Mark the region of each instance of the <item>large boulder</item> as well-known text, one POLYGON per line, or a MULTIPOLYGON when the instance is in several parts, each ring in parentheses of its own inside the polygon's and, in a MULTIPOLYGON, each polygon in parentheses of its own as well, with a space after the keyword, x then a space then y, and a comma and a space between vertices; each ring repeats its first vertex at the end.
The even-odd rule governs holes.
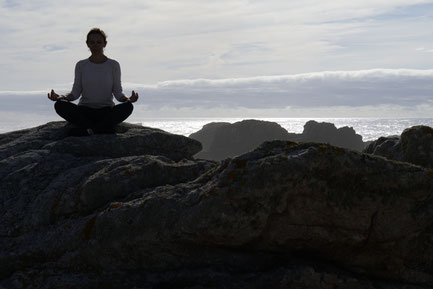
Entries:
POLYGON ((421 166, 432 169, 433 167, 433 128, 426 126, 413 126, 415 127, 408 128, 403 131, 400 137, 393 136, 389 137, 382 137, 372 143, 366 148, 364 152, 377 155, 383 156, 390 159, 412 163, 421 166))
POLYGON ((198 132, 192 133, 189 137, 193 139, 197 140, 202 144, 203 148, 196 156, 203 157, 201 156, 206 156, 211 153, 210 148, 214 146, 214 142, 218 142, 217 136, 221 130, 231 127, 231 123, 225 122, 212 122, 204 125, 198 132))
POLYGON ((418 167, 361 154, 321 144, 297 144, 285 142, 271 142, 252 152, 222 163, 215 169, 193 182, 170 187, 164 187, 145 193, 142 197, 96 215, 92 229, 88 236, 90 243, 69 260, 74 264, 86 263, 96 267, 159 269, 193 267, 199 267, 204 265, 227 266, 236 269, 265 266, 271 253, 283 256, 303 256, 339 264, 353 271, 378 277, 422 283, 433 283, 433 224, 432 197, 433 177, 430 172, 418 167), (251 266, 251 258, 264 254, 264 259, 257 257, 251 266))
POLYGON ((229 157, 233 157, 252 150, 265 141, 274 140, 285 140, 289 139, 289 133, 277 123, 273 122, 249 119, 251 120, 245 120, 231 124, 229 123, 213 123, 207 124, 199 131, 188 136, 201 142, 203 146, 203 150, 194 157, 213 160, 221 160, 229 157))
POLYGON ((379 137, 377 140, 370 142, 362 152, 366 153, 383 156, 389 159, 396 160, 401 160, 401 149, 400 136, 390 136, 386 137, 379 137))
POLYGON ((360 151, 364 149, 364 143, 361 135, 356 134, 355 130, 351 127, 345 126, 337 129, 335 125, 331 123, 323 122, 317 122, 313 120, 309 120, 304 126, 303 133, 299 137, 298 141, 309 142, 328 143, 332 145, 340 147, 347 148, 360 151))
POLYGON ((116 126, 116 134, 96 135, 89 137, 67 137, 67 133, 70 127, 66 122, 53 122, 34 128, 4 134, 0 135, 0 159, 26 151, 44 149, 54 152, 69 154, 79 157, 91 156, 108 157, 115 157, 141 155, 158 155, 165 156, 174 160, 178 160, 186 158, 191 159, 193 155, 200 151, 202 147, 200 143, 192 139, 178 135, 171 134, 158 129, 151 128, 125 123, 116 126))
POLYGON ((174 184, 194 180, 214 164, 206 161, 191 161, 192 157, 201 147, 200 143, 184 136, 174 135, 156 129, 146 128, 136 125, 122 124, 117 127, 117 135, 96 135, 89 137, 66 137, 67 127, 64 122, 54 122, 36 128, 0 135, 0 180, 0 210, 2 214, 0 234, 6 236, 16 236, 28 230, 42 227, 74 214, 85 215, 115 200, 120 200, 139 189, 152 188, 159 185, 174 184))
POLYGON ((433 177, 429 169, 324 144, 281 141, 266 142, 253 151, 217 164, 209 161, 189 159, 173 160, 163 155, 129 155, 121 157, 74 154, 46 144, 16 151, 16 147, 24 147, 16 138, 15 147, 9 146, 13 152, 1 160, 0 171, 1 214, 0 225, 0 288, 195 288, 429 288, 433 281, 433 177))

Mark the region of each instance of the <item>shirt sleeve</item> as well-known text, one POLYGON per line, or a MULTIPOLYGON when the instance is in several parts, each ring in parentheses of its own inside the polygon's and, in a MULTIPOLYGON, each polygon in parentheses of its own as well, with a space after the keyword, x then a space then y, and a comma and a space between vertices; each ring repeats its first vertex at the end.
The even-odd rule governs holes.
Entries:
POLYGON ((71 93, 73 96, 73 100, 75 100, 79 98, 81 94, 82 90, 82 76, 81 67, 78 62, 75 67, 75 75, 73 87, 71 93))
POLYGON ((123 100, 123 91, 121 83, 121 71, 120 66, 118 62, 115 62, 114 66, 113 75, 113 88, 112 92, 115 98, 119 101, 123 100))

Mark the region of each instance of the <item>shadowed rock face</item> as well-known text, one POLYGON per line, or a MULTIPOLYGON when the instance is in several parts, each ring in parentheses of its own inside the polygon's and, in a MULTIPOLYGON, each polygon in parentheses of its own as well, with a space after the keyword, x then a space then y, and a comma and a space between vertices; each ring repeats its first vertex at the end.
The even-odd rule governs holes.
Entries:
POLYGON ((400 137, 382 137, 369 145, 365 150, 365 152, 386 157, 390 159, 412 163, 431 169, 433 168, 433 129, 426 126, 413 126, 415 127, 408 128, 404 130, 400 137))
POLYGON ((364 148, 364 144, 360 135, 356 134, 353 128, 345 127, 337 129, 333 123, 319 123, 315 121, 309 121, 305 124, 303 133, 299 134, 289 133, 277 123, 257 120, 244 120, 233 124, 227 123, 211 123, 206 125, 199 131, 190 135, 190 137, 201 142, 203 146, 203 150, 194 157, 212 160, 222 160, 229 157, 233 157, 251 151, 265 141, 278 140, 287 140, 299 142, 309 142, 328 143, 339 147, 348 148, 360 151, 364 148))
MULTIPOLYGON (((16 150, 25 146, 11 136, 0 135, 0 140, 5 140, 0 149, 13 140, 17 146, 9 146, 14 151, 0 161, 1 194, 0 245, 0 286, 7 288, 60 288, 74 286, 78 288, 392 288, 429 288, 433 282, 433 176, 430 170, 409 164, 322 144, 281 141, 266 142, 252 152, 218 163, 194 159, 172 160, 166 156, 139 154, 120 157, 79 155, 57 149, 55 145, 16 150)), ((52 123, 26 132, 27 140, 50 128, 57 135, 52 123)), ((51 136, 50 142, 62 141, 65 136, 51 136)), ((102 142, 107 136, 99 136, 102 142)))

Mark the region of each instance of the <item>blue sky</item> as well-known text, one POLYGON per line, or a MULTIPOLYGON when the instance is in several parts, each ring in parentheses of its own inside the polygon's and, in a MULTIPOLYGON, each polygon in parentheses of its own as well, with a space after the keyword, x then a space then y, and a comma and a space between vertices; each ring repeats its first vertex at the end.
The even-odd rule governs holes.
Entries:
POLYGON ((91 27, 101 27, 108 35, 107 56, 120 61, 125 94, 135 89, 142 93, 136 111, 148 116, 201 116, 205 115, 250 116, 368 116, 431 116, 432 101, 433 61, 433 1, 401 0, 321 0, 286 1, 280 0, 238 0, 204 1, 200 0, 96 1, 37 0, 29 1, 1 0, 0 8, 0 99, 14 103, 0 109, 4 112, 33 110, 30 103, 39 103, 42 111, 51 109, 45 99, 46 91, 52 88, 65 93, 72 87, 74 63, 89 56, 85 42, 85 35, 91 27))

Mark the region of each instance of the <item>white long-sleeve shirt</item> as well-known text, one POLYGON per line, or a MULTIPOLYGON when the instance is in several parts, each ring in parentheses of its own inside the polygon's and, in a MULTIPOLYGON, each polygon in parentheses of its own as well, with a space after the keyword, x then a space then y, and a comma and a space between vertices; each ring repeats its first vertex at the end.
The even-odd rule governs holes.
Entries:
POLYGON ((114 106, 113 95, 119 101, 123 98, 121 82, 121 72, 119 63, 112 59, 108 59, 104 63, 96 64, 87 59, 77 62, 75 69, 75 77, 73 87, 71 93, 74 97, 73 101, 77 99, 81 96, 78 105, 81 105, 94 108, 100 108, 110 106, 110 107, 114 106))

